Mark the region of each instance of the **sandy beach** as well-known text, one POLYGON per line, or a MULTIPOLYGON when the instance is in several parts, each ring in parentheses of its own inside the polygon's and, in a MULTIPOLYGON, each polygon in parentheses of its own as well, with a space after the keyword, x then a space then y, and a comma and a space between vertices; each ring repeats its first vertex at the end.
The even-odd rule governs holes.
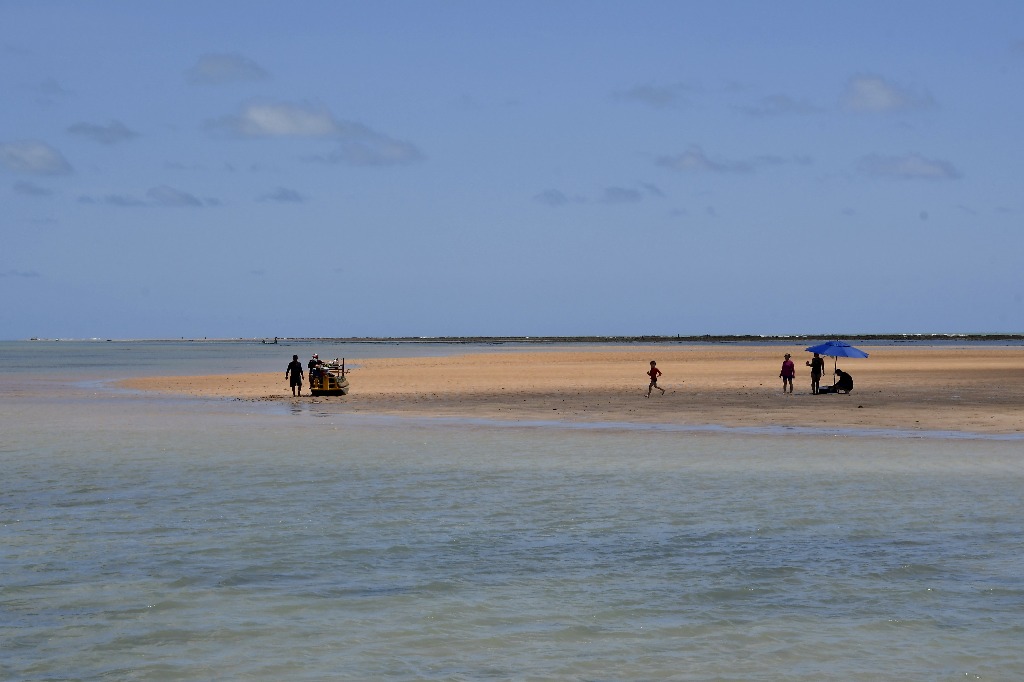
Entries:
MULTIPOLYGON (((284 376, 285 356, 280 373, 264 374, 135 378, 120 383, 125 388, 209 398, 337 403, 350 413, 478 418, 517 421, 608 422, 685 425, 826 427, 830 428, 975 432, 986 434, 1024 434, 1024 348, 871 346, 869 359, 839 359, 839 367, 854 376, 856 390, 850 395, 811 395, 809 370, 803 363, 812 356, 800 347, 770 346, 660 346, 563 348, 522 352, 473 353, 448 357, 350 360, 351 394, 343 397, 309 397, 292 397, 284 376), (785 352, 792 353, 797 369, 794 394, 783 394, 779 370, 785 352), (653 358, 664 373, 659 383, 667 392, 646 398, 649 362, 653 358)), ((832 358, 826 358, 827 373, 822 383, 831 383, 832 358)))

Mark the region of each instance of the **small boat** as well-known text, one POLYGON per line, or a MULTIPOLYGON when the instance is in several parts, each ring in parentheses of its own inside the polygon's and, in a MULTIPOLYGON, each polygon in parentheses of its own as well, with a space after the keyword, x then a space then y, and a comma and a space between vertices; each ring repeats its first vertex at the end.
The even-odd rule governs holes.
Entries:
POLYGON ((347 395, 349 391, 349 382, 346 375, 344 359, 336 359, 331 362, 322 363, 315 369, 310 372, 310 387, 312 396, 334 396, 347 395))

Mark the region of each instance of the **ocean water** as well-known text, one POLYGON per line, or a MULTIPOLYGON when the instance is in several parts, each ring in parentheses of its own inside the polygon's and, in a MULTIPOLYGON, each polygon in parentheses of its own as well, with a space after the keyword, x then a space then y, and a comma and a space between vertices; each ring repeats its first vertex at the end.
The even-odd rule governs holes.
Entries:
MULTIPOLYGON (((0 680, 848 680, 852 679, 1009 680, 1024 679, 1024 444, 1020 440, 920 438, 849 433, 765 433, 620 427, 586 428, 346 415, 343 402, 294 405, 141 396, 112 389, 110 379, 133 375, 233 371, 282 371, 293 351, 306 358, 308 347, 231 344, 116 344, 0 343, 0 680)), ((447 347, 319 347, 320 355, 356 357, 451 352, 447 347)))

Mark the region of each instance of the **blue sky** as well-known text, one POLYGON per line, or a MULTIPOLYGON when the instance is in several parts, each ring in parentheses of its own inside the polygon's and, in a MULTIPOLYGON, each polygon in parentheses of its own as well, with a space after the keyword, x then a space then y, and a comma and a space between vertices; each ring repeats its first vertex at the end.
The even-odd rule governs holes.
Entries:
POLYGON ((1024 119, 1024 2, 318 2, 81 2, 0 0, 0 308, 0 338, 708 334, 795 334, 1024 332, 1024 204, 1021 123, 1024 119))

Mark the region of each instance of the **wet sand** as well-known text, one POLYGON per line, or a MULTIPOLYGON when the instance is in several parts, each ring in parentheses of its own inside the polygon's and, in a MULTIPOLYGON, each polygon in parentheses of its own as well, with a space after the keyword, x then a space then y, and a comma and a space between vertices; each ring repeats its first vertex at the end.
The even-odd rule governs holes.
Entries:
MULTIPOLYGON (((333 403, 350 413, 475 418, 520 421, 608 422, 746 427, 778 426, 969 432, 988 434, 1024 434, 1024 348, 869 346, 869 359, 839 359, 838 366, 853 375, 856 387, 851 395, 811 395, 809 370, 803 363, 812 356, 800 347, 770 346, 680 346, 592 347, 522 352, 478 353, 439 358, 349 359, 351 394, 343 397, 310 397, 306 384, 304 397, 293 398, 282 372, 270 374, 138 378, 120 382, 126 388, 209 398, 333 403), (778 376, 784 352, 791 352, 798 367, 794 394, 784 394, 778 376), (659 383, 667 392, 646 398, 649 361, 654 359, 664 374, 659 383)), ((832 358, 826 358, 825 383, 831 383, 832 358)))

